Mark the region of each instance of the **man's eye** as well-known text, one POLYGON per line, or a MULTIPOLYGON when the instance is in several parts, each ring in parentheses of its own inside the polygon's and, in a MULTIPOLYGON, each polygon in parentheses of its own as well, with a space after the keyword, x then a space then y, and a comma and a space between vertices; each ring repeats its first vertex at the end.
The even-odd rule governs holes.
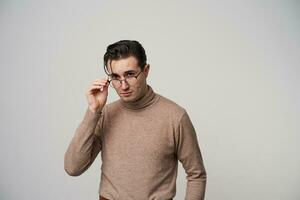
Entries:
POLYGON ((136 75, 134 74, 136 73, 130 72, 129 73, 128 72, 126 76, 128 77, 132 77, 136 75))

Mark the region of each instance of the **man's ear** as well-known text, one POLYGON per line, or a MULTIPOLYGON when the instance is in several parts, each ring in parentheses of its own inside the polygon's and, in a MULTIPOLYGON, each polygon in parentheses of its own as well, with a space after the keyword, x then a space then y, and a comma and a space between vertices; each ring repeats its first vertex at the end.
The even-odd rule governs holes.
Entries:
POLYGON ((145 68, 144 66, 144 73, 147 78, 150 68, 150 65, 149 64, 146 64, 145 68))

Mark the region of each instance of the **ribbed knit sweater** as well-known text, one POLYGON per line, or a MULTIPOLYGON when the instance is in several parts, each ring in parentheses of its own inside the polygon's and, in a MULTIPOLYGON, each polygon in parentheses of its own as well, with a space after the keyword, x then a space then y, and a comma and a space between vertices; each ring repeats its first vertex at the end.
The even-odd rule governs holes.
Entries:
POLYGON ((92 113, 88 107, 83 119, 77 128, 65 154, 64 164, 66 172, 72 176, 78 176, 88 169, 100 152, 102 161, 101 172, 101 177, 99 189, 99 195, 111 200, 165 200, 172 199, 176 193, 176 183, 178 164, 178 159, 181 163, 187 175, 186 194, 185 200, 203 200, 205 195, 206 175, 196 133, 191 121, 185 109, 168 99, 154 92, 152 88, 148 84, 148 92, 142 98, 135 102, 125 102, 120 99, 104 106, 103 110, 99 113, 92 113))

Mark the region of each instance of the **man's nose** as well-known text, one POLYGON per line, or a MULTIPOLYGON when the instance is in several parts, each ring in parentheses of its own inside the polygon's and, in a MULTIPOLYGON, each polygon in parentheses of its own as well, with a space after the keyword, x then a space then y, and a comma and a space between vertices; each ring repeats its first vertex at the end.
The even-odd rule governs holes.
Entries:
POLYGON ((121 83, 121 88, 124 90, 128 89, 129 86, 125 78, 121 83))

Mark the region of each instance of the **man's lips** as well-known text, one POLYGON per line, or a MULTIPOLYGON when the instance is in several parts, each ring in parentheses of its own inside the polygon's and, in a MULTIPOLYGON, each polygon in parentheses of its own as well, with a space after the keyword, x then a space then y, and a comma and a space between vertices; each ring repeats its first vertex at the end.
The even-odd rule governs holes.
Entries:
POLYGON ((125 92, 123 93, 120 94, 124 96, 129 96, 132 92, 125 92))

